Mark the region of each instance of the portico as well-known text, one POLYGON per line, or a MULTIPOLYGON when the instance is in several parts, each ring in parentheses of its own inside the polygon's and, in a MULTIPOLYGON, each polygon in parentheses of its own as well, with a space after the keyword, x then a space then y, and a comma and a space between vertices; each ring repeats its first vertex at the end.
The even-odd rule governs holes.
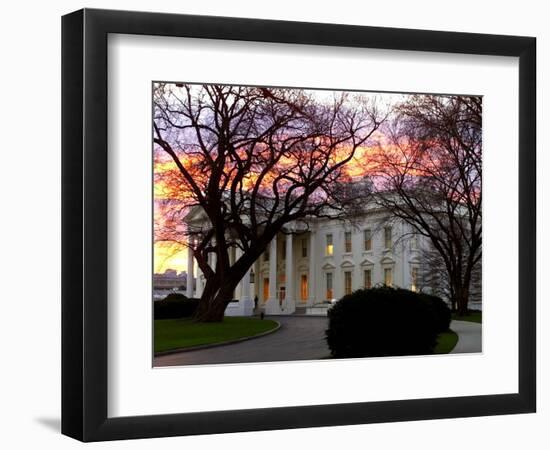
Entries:
POLYGON ((288 231, 280 234, 271 241, 268 254, 264 255, 258 265, 256 281, 254 289, 259 301, 259 306, 264 308, 265 313, 270 315, 291 314, 295 312, 297 307, 305 307, 313 304, 316 297, 314 283, 310 282, 315 278, 315 268, 314 257, 312 252, 315 233, 314 231, 296 233, 288 231))
MULTIPOLYGON (((425 244, 420 237, 415 238, 414 245, 410 241, 411 230, 404 224, 394 221, 391 227, 387 225, 383 227, 379 223, 386 223, 381 215, 369 214, 352 225, 339 220, 319 219, 312 220, 306 229, 291 225, 278 233, 242 279, 234 292, 233 299, 228 305, 225 314, 229 316, 246 316, 263 311, 266 315, 289 315, 301 310, 309 314, 325 314, 335 300, 357 289, 373 287, 379 285, 399 286, 414 290, 418 289, 420 264, 419 251, 425 244), (254 309, 256 297, 258 310, 254 309)), ((188 296, 200 297, 206 281, 197 267, 195 286, 188 282, 188 296)), ((230 249, 229 257, 231 265, 241 257, 241 249, 235 246, 230 249)), ((189 278, 193 279, 193 254, 191 250, 188 254, 189 262, 189 278)), ((210 254, 209 266, 215 267, 215 254, 210 254)))

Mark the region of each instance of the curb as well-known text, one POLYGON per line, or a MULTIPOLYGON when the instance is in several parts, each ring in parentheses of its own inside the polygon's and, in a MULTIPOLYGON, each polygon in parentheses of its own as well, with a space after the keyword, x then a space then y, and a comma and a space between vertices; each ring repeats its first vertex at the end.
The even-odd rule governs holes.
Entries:
POLYGON ((270 318, 277 324, 275 328, 269 330, 259 334, 251 336, 247 336, 240 338, 222 342, 195 346, 177 349, 168 350, 154 353, 154 358, 168 355, 188 352, 212 348, 224 346, 242 342, 266 336, 277 331, 281 328, 281 323, 278 321, 270 318))
POLYGON ((475 325, 482 326, 483 323, 476 322, 472 321, 464 320, 458 320, 452 319, 451 322, 455 322, 470 323, 475 325))
POLYGON ((291 314, 278 314, 274 315, 266 315, 263 317, 268 318, 271 320, 276 320, 272 318, 279 317, 283 317, 304 318, 327 318, 329 317, 325 315, 305 314, 301 315, 291 314))

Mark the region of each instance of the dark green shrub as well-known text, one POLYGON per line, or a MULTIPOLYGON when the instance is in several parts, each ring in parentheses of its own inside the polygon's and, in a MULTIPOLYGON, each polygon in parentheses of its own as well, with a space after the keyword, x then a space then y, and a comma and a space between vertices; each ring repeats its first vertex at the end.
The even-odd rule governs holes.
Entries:
POLYGON ((187 317, 191 317, 198 305, 199 299, 193 298, 187 298, 185 295, 177 293, 170 293, 162 300, 158 301, 154 301, 154 319, 171 319, 187 317))
POLYGON ((420 295, 411 291, 386 287, 378 287, 370 289, 356 291, 340 299, 328 312, 329 322, 326 338, 333 357, 342 358, 429 354, 433 352, 439 332, 435 313, 427 301, 422 300, 420 295))
POLYGON ((451 320, 451 311, 449 307, 446 302, 439 297, 432 295, 424 293, 419 294, 423 301, 425 301, 433 311, 435 315, 437 323, 437 327, 438 333, 446 332, 449 328, 451 320))

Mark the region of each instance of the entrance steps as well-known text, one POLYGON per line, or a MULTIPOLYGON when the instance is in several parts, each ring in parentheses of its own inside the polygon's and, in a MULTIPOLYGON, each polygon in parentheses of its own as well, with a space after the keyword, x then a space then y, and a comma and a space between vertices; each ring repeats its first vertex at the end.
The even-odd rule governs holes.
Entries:
POLYGON ((332 306, 331 304, 325 303, 321 303, 319 304, 315 304, 306 308, 306 312, 305 313, 306 315, 323 316, 327 316, 328 311, 332 306))

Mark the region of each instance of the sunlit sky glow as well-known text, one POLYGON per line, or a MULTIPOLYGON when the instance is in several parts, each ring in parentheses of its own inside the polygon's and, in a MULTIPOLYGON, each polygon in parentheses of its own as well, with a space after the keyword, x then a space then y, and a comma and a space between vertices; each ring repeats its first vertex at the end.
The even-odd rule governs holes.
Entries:
MULTIPOLYGON (((177 199, 184 200, 186 193, 181 191, 181 183, 175 190, 172 186, 179 183, 173 181, 179 176, 176 165, 168 155, 159 150, 155 154, 154 171, 155 179, 154 183, 155 217, 156 222, 166 220, 162 215, 162 202, 171 199, 177 199)), ((167 241, 154 243, 154 273, 162 273, 168 269, 173 269, 179 272, 187 270, 187 250, 183 245, 167 241)), ((353 159, 346 165, 345 173, 353 178, 365 176, 369 170, 369 155, 381 149, 377 146, 367 144, 357 149, 353 159)), ((359 102, 363 99, 376 100, 379 110, 383 113, 391 108, 395 104, 404 100, 406 95, 400 94, 353 92, 348 93, 355 101, 359 102)), ((340 95, 341 91, 317 90, 305 90, 316 100, 320 103, 329 103, 333 101, 335 94, 340 95)), ((381 131, 377 131, 375 137, 380 141, 384 137, 381 131)), ((193 161, 182 161, 184 165, 192 165, 193 161)))

